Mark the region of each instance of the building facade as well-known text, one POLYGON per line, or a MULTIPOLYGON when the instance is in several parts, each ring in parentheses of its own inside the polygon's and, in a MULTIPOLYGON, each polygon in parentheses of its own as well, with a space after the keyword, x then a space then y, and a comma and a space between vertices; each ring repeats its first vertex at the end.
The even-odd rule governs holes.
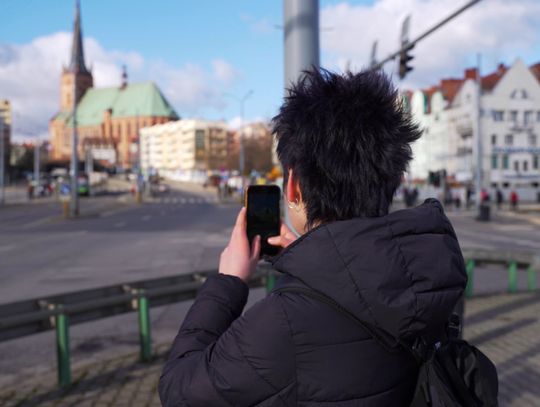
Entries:
POLYGON ((428 172, 445 169, 452 180, 459 183, 473 183, 476 170, 476 138, 479 133, 482 141, 482 161, 483 187, 491 189, 518 190, 525 199, 536 199, 540 183, 540 143, 539 139, 540 127, 540 64, 528 67, 519 59, 510 66, 499 65, 496 71, 482 77, 480 93, 475 69, 466 69, 463 78, 442 81, 439 85, 427 90, 417 90, 408 96, 412 115, 424 129, 424 135, 413 147, 414 158, 408 175, 413 179, 426 179, 428 172))
POLYGON ((76 123, 79 141, 78 146, 79 158, 90 156, 108 166, 118 166, 124 168, 138 167, 139 128, 179 119, 178 116, 156 85, 152 82, 128 84, 125 67, 119 87, 93 88, 93 76, 85 64, 80 13, 79 7, 77 2, 73 34, 73 41, 69 66, 63 68, 60 83, 60 111, 54 115, 49 124, 49 130, 52 148, 52 159, 58 161, 69 161, 71 154, 71 145, 74 123, 76 123), (74 100, 76 104, 76 121, 73 120, 73 112, 74 100))
POLYGON ((146 174, 158 173, 172 178, 186 180, 200 180, 205 178, 207 171, 217 171, 227 169, 228 149, 230 135, 225 122, 219 121, 193 120, 181 120, 153 126, 140 129, 140 153, 141 167, 146 174))
POLYGON ((247 175, 252 169, 262 173, 270 171, 274 165, 275 154, 274 139, 268 124, 261 121, 256 122, 248 123, 240 128, 231 132, 229 140, 229 167, 232 169, 239 169, 239 163, 240 141, 243 137, 244 145, 244 167, 247 175))
POLYGON ((11 133, 12 123, 12 114, 11 105, 9 101, 0 99, 0 137, 2 137, 3 141, 4 164, 6 169, 9 165, 10 161, 11 133))

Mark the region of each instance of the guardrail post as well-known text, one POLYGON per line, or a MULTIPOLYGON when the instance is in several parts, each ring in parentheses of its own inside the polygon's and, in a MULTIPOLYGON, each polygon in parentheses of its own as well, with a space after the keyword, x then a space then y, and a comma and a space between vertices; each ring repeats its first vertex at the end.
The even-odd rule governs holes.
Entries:
POLYGON ((508 292, 513 293, 517 292, 517 265, 516 261, 511 261, 509 265, 508 272, 508 292))
POLYGON ((529 291, 532 291, 536 289, 536 274, 532 264, 528 267, 527 272, 527 287, 529 291))
POLYGON ((140 290, 137 300, 139 326, 140 348, 140 357, 141 361, 145 362, 150 361, 152 357, 151 338, 151 330, 149 310, 149 303, 147 298, 145 295, 144 290, 140 290))
POLYGON ((266 278, 266 289, 267 293, 271 292, 274 287, 275 283, 276 276, 275 275, 272 271, 268 271, 266 278))
POLYGON ((69 340, 69 325, 68 316, 63 311, 63 307, 60 305, 55 308, 59 311, 55 316, 56 339, 57 355, 58 381, 60 386, 69 386, 71 383, 70 349, 69 340))
POLYGON ((473 259, 469 259, 466 264, 467 282, 467 284, 465 290, 465 296, 468 298, 472 297, 474 289, 474 278, 475 260, 473 259))

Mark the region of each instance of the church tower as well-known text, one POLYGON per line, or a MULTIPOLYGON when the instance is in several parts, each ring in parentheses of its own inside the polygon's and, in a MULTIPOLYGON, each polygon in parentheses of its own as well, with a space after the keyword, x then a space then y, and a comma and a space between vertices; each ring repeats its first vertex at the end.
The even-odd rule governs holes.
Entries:
POLYGON ((91 72, 87 69, 85 64, 80 13, 80 5, 78 0, 75 5, 75 16, 73 34, 73 38, 70 63, 68 67, 64 67, 61 77, 60 99, 60 111, 69 111, 73 109, 73 104, 74 92, 76 89, 76 102, 78 103, 86 91, 93 86, 93 78, 91 72))

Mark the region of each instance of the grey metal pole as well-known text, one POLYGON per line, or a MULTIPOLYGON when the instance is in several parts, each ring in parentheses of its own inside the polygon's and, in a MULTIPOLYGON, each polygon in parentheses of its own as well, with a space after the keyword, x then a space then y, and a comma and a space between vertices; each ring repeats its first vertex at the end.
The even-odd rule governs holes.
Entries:
POLYGON ((5 148, 4 125, 4 118, 0 114, 0 205, 5 203, 5 198, 4 181, 5 163, 5 148))
POLYGON ((481 121, 482 119, 482 101, 481 72, 480 74, 481 66, 481 54, 477 54, 477 71, 476 75, 477 89, 477 112, 476 135, 475 143, 476 153, 476 164, 475 185, 476 207, 477 205, 478 214, 480 214, 481 201, 480 196, 483 183, 482 177, 483 173, 483 154, 482 131, 481 121))
POLYGON ((252 96, 254 90, 249 90, 240 100, 240 117, 241 121, 240 128, 240 151, 239 158, 240 172, 242 177, 245 167, 245 160, 244 131, 243 129, 244 125, 244 121, 245 103, 248 98, 252 96))
POLYGON ((34 178, 35 186, 33 192, 34 197, 36 198, 39 196, 40 176, 40 141, 38 137, 36 137, 35 145, 34 150, 34 178))
POLYGON ((319 68, 319 0, 284 0, 284 45, 285 67, 285 89, 289 88, 291 84, 296 82, 300 77, 303 71, 312 67, 319 68))
POLYGON ((73 98, 73 127, 71 145, 71 183, 70 187, 71 191, 70 208, 70 217, 77 217, 79 213, 78 190, 78 151, 77 116, 77 92, 76 81, 74 81, 73 98))
POLYGON ((239 156, 239 169, 240 175, 243 181, 245 166, 245 161, 244 138, 244 128, 243 130, 244 122, 244 97, 240 102, 240 138, 239 143, 240 141, 239 156))
MULTIPOLYGON (((284 80, 285 96, 292 83, 296 83, 301 78, 303 71, 312 68, 318 69, 320 65, 319 58, 319 0, 284 0, 284 71, 285 75, 284 80)), ((291 231, 297 235, 298 233, 291 224, 287 210, 284 210, 285 222, 291 231)), ((283 172, 288 171, 284 167, 283 172)))

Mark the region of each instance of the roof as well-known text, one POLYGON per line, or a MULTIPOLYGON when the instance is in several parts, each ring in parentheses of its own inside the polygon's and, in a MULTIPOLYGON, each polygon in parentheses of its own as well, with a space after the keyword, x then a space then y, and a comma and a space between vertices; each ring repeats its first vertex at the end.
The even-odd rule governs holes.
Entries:
MULTIPOLYGON (((475 80, 477 69, 475 68, 467 68, 464 72, 463 78, 454 78, 442 79, 439 84, 422 90, 426 97, 426 112, 429 112, 430 100, 435 92, 440 91, 445 99, 450 105, 464 83, 467 79, 475 80)), ((481 78, 482 88, 484 90, 489 91, 493 90, 499 81, 505 74, 509 68, 501 63, 494 72, 484 76, 481 78)), ((540 62, 530 66, 530 70, 540 82, 540 62)))
MULTIPOLYGON (((101 124, 104 119, 104 112, 110 109, 112 118, 134 117, 138 116, 165 117, 172 119, 178 119, 178 115, 156 85, 152 82, 130 84, 125 87, 89 88, 77 106, 77 118, 78 126, 89 126, 101 124)), ((52 118, 55 120, 64 120, 68 121, 68 125, 72 126, 71 119, 71 112, 60 112, 52 118)))
POLYGON ((531 72, 534 74, 538 81, 540 81, 540 62, 535 64, 530 67, 531 72))
POLYGON ((73 38, 70 64, 68 68, 70 72, 76 73, 89 74, 85 64, 84 55, 83 43, 82 38, 82 32, 80 14, 80 6, 79 1, 76 1, 75 16, 73 34, 73 38))

